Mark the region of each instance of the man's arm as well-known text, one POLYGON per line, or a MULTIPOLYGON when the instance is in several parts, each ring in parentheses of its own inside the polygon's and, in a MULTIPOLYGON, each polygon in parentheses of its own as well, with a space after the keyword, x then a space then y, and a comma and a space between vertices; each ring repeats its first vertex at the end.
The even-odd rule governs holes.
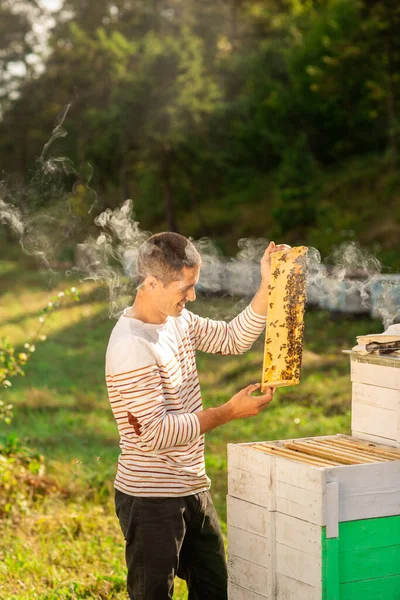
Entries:
MULTIPOLYGON (((200 434, 204 433, 233 420, 255 416, 271 402, 275 390, 272 388, 268 388, 266 394, 255 397, 250 395, 260 387, 260 384, 251 384, 233 396, 229 401, 222 405, 214 408, 211 408, 194 413, 198 419, 200 426, 200 434)), ((138 419, 132 414, 128 412, 128 421, 133 427, 137 435, 141 437, 142 429, 138 419)))
POLYGON ((225 355, 235 355, 244 353, 252 346, 264 329, 267 315, 271 262, 271 254, 291 247, 284 245, 276 245, 271 241, 261 261, 261 284, 250 305, 229 323, 200 317, 188 311, 187 314, 190 319, 194 334, 195 341, 194 348, 209 353, 219 353, 225 355))

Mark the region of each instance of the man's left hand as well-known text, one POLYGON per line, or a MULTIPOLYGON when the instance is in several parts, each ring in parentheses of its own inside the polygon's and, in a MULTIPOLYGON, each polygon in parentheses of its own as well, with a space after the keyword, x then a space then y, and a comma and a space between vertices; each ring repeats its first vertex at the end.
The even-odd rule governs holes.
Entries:
POLYGON ((268 285, 270 281, 271 271, 271 255, 276 252, 285 251, 291 250, 291 246, 283 244, 276 245, 272 240, 269 245, 265 251, 263 256, 261 260, 261 271, 262 285, 268 285))

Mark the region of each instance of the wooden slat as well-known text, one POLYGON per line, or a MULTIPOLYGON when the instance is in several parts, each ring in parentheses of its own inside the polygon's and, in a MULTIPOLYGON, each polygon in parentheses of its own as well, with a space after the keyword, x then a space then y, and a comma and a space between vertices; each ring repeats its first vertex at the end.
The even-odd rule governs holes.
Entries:
POLYGON ((340 581, 339 576, 339 538, 327 538, 325 527, 322 530, 322 544, 323 566, 322 570, 323 584, 323 591, 322 598, 328 600, 339 600, 340 596, 339 593, 340 589, 339 585, 340 581))
POLYGON ((381 444, 387 446, 391 446, 395 448, 400 448, 400 439, 399 441, 392 439, 381 437, 373 434, 352 429, 352 434, 355 438, 359 439, 363 439, 371 442, 381 444))
POLYGON ((270 518, 269 512, 267 508, 255 505, 245 500, 241 500, 228 495, 227 498, 227 513, 228 531, 231 524, 232 525, 246 531, 265 537, 268 535, 268 522, 270 518))
POLYGON ((381 578, 396 575, 400 575, 400 543, 395 545, 376 548, 371 548, 356 550, 339 555, 339 564, 340 582, 343 583, 368 579, 381 578))
POLYGON ((268 588, 270 576, 268 570, 247 560, 242 559, 234 556, 228 556, 228 577, 231 582, 238 586, 242 587, 258 594, 263 595, 268 588))
POLYGON ((351 457, 344 451, 329 449, 326 450, 320 447, 317 443, 307 442, 302 443, 296 442, 289 442, 284 445, 290 449, 298 449, 299 451, 326 459, 350 465, 354 464, 375 463, 373 459, 361 457, 357 459, 351 457))
POLYGON ((350 448, 358 448, 364 452, 369 453, 375 456, 381 456, 386 458, 389 460, 400 460, 400 452, 393 449, 386 448, 382 448, 372 443, 368 444, 367 442, 356 439, 350 440, 349 439, 333 438, 330 443, 341 447, 346 446, 350 448))
POLYGON ((322 493, 325 485, 325 468, 311 468, 306 464, 304 464, 277 457, 276 460, 276 479, 299 487, 320 493, 322 493))
POLYGON ((228 494, 233 497, 241 499, 257 505, 272 509, 275 501, 275 495, 272 491, 271 483, 270 479, 238 468, 233 468, 229 467, 228 472, 228 494))
POLYGON ((351 424, 352 430, 358 430, 362 431, 383 437, 396 440, 398 439, 398 411, 391 410, 352 401, 352 413, 351 424))
POLYGON ((271 459, 266 455, 256 451, 251 445, 245 444, 228 444, 227 451, 229 468, 237 468, 268 478, 270 477, 270 467, 271 459))
POLYGON ((301 452, 288 450, 288 449, 275 446, 255 444, 253 447, 254 448, 265 453, 290 459, 298 462, 302 462, 310 465, 311 466, 323 467, 326 466, 332 466, 339 463, 332 461, 320 459, 301 452))
MULTIPOLYGON (((276 511, 293 516, 299 519, 322 526, 325 520, 324 510, 325 502, 325 490, 321 490, 313 491, 282 482, 278 480, 276 483, 276 511)), ((333 469, 341 467, 333 467, 333 469)))
POLYGON ((313 587, 317 587, 321 585, 322 571, 322 556, 309 555, 302 550, 296 549, 283 544, 277 543, 276 548, 276 568, 277 574, 281 574, 304 583, 313 587))
POLYGON ((339 527, 340 537, 340 553, 349 553, 360 550, 373 549, 378 549, 382 547, 400 544, 400 515, 394 516, 352 521, 348 522, 340 523, 339 527))
POLYGON ((271 598, 282 600, 321 600, 321 586, 317 587, 313 587, 302 582, 278 573, 277 576, 277 595, 271 598))
POLYGON ((332 442, 328 440, 322 441, 316 441, 317 444, 326 448, 343 451, 346 455, 350 457, 354 456, 356 458, 369 458, 374 460, 374 462, 385 462, 390 459, 371 453, 367 453, 362 449, 338 443, 332 442))
POLYGON ((400 402, 400 390, 396 389, 385 388, 378 386, 354 382, 352 385, 352 401, 386 409, 398 411, 400 402))
POLYGON ((396 364, 396 367, 373 364, 375 363, 367 358, 369 357, 364 358, 351 356, 351 381, 353 382, 362 383, 379 387, 388 388, 396 390, 400 390, 400 365, 398 360, 396 364))
POLYGON ((367 519, 390 516, 399 514, 400 500, 400 461, 389 461, 391 462, 347 466, 327 468, 325 471, 327 483, 338 482, 340 491, 339 498, 339 522, 361 519, 367 519))
POLYGON ((227 535, 228 545, 228 556, 232 555, 253 562, 258 565, 268 569, 270 566, 270 555, 271 551, 275 551, 270 539, 238 528, 231 523, 229 523, 227 535))
POLYGON ((336 482, 331 482, 326 484, 326 509, 325 513, 326 521, 326 538, 334 538, 338 537, 339 533, 339 484, 336 482))
POLYGON ((400 587, 400 575, 396 575, 396 576, 373 579, 342 584, 340 586, 340 600, 398 600, 400 587))
POLYGON ((258 594, 235 584, 228 580, 228 596, 229 600, 265 600, 268 596, 258 594))
POLYGON ((310 555, 321 558, 321 527, 317 525, 302 520, 289 515, 276 512, 276 540, 277 542, 305 552, 310 555))

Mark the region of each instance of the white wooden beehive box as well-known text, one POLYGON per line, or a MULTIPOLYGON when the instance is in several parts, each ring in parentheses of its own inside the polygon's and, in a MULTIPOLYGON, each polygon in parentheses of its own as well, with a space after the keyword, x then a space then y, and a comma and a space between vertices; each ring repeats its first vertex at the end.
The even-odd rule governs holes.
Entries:
MULTIPOLYGON (((228 444, 228 560, 229 600, 400 600, 400 450, 362 440, 359 444, 372 447, 364 452, 367 458, 372 456, 368 452, 380 452, 384 455, 363 464, 329 465, 318 466, 261 451, 263 444, 228 444)), ((358 443, 353 437, 339 435, 293 441, 327 445, 358 443)), ((264 443, 282 449, 290 440, 264 443)))
POLYGON ((350 353, 351 365, 352 397, 352 434, 357 437, 393 446, 400 447, 400 358, 386 357, 370 355, 366 356, 361 356, 355 353, 350 353))

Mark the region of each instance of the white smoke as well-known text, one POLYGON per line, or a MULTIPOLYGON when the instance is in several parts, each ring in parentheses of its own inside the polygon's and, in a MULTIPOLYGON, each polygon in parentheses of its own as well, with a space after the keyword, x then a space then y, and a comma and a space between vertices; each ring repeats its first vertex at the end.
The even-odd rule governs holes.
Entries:
POLYGON ((136 278, 136 261, 139 247, 151 234, 140 229, 138 222, 133 219, 133 202, 129 198, 119 207, 114 210, 108 209, 95 218, 95 224, 101 229, 97 237, 90 237, 77 246, 77 261, 75 269, 86 279, 102 282, 108 286, 110 307, 109 312, 110 316, 117 316, 125 308, 127 300, 131 298, 134 292, 134 282, 136 278))
MULTIPOLYGON (((0 223, 10 227, 18 238, 25 253, 36 256, 48 271, 55 272, 59 266, 57 260, 64 248, 76 245, 74 270, 84 278, 101 282, 108 287, 110 315, 116 316, 135 294, 136 262, 139 248, 152 233, 141 230, 133 214, 133 201, 127 200, 114 210, 107 209, 94 219, 98 232, 77 243, 94 223, 91 215, 97 202, 97 195, 89 186, 93 171, 90 165, 84 165, 79 172, 68 158, 50 156, 49 152, 53 143, 67 134, 63 126, 70 107, 68 104, 58 117, 56 125, 37 162, 38 170, 31 184, 19 187, 17 192, 10 191, 4 182, 0 182, 0 223), (70 183, 72 175, 76 179, 72 189, 66 189, 65 182, 70 183), (47 201, 43 203, 43 193, 47 201)), ((400 275, 382 276, 382 266, 377 258, 354 242, 340 244, 323 262, 317 249, 310 247, 307 260, 308 278, 308 302, 332 311, 357 312, 364 311, 382 319, 385 327, 400 317, 400 275)), ((238 252, 234 258, 224 257, 214 242, 207 237, 192 241, 203 259, 198 290, 205 293, 233 297, 238 303, 242 298, 247 302, 260 286, 260 261, 269 241, 264 238, 243 238, 238 241, 238 252)))

